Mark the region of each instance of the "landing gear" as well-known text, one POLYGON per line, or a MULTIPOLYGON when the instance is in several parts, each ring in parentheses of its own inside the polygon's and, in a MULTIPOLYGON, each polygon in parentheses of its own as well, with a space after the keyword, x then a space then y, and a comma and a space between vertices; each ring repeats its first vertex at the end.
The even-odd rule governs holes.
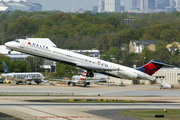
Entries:
POLYGON ((85 76, 90 77, 94 77, 94 71, 90 70, 88 70, 87 73, 87 75, 85 76))
POLYGON ((30 85, 31 85, 31 81, 27 84, 30 85))
POLYGON ((73 86, 77 85, 75 84, 77 83, 73 83, 73 86))
POLYGON ((11 51, 8 51, 8 54, 11 54, 11 51))
POLYGON ((84 87, 87 87, 87 84, 85 82, 84 87))

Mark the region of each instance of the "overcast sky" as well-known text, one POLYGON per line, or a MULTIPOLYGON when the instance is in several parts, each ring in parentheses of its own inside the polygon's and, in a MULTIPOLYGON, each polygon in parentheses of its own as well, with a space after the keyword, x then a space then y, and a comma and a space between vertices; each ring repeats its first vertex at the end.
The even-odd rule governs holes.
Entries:
MULTIPOLYGON (((99 1, 101 0, 33 0, 33 3, 40 3, 42 6, 44 11, 45 10, 55 10, 53 9, 64 11, 72 10, 73 7, 76 3, 75 9, 80 8, 78 7, 83 7, 83 8, 88 10, 92 10, 93 6, 97 6, 99 5, 99 1)), ((126 7, 126 10, 129 10, 131 8, 132 4, 132 2, 131 2, 132 0, 121 0, 121 4, 123 2, 126 7)), ((6 2, 11 0, 4 0, 6 2)), ((21 1, 19 0, 12 0, 15 1, 21 1)), ((22 0, 25 1, 27 0, 22 0)))

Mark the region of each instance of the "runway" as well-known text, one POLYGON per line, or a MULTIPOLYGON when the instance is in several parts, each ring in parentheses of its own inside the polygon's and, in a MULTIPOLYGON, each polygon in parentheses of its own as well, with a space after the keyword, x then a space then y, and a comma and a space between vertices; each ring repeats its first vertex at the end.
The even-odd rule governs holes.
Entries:
POLYGON ((28 95, 36 93, 46 93, 44 94, 51 93, 74 93, 74 95, 70 95, 66 96, 67 95, 53 96, 15 96, 0 96, 0 120, 38 120, 36 119, 49 120, 53 119, 56 120, 138 120, 138 119, 127 116, 122 115, 117 113, 118 111, 130 109, 159 109, 161 110, 166 109, 170 110, 171 109, 180 109, 180 89, 168 90, 161 90, 156 86, 133 86, 121 87, 109 86, 111 87, 105 86, 93 86, 87 87, 74 86, 76 87, 70 86, 52 86, 34 85, 30 86, 26 85, 0 85, 0 93, 5 92, 13 93, 18 92, 20 93, 25 92, 29 93, 28 95), (148 101, 156 101, 160 103, 62 103, 42 102, 43 100, 47 101, 48 100, 58 100, 61 99, 112 99, 125 100, 148 101), (101 96, 97 96, 98 93, 101 96))
POLYGON ((85 103, 77 103, 79 104, 71 103, 58 103, 53 104, 45 103, 33 104, 35 103, 30 104, 23 103, 21 104, 0 104, 0 115, 4 114, 0 118, 0 120, 9 120, 7 119, 15 120, 19 120, 23 119, 30 120, 41 119, 45 120, 48 119, 69 120, 117 120, 121 120, 119 119, 126 120, 137 120, 139 119, 128 117, 130 116, 126 116, 116 113, 119 111, 133 109, 149 109, 153 110, 160 109, 160 110, 167 109, 178 109, 180 108, 180 104, 116 104, 118 103, 112 104, 101 104, 93 103, 89 104, 85 103))
POLYGON ((87 87, 77 86, 54 86, 36 85, 29 86, 27 85, 9 85, 3 86, 5 85, 0 85, 0 93, 10 93, 8 94, 14 93, 23 94, 23 93, 31 95, 37 95, 35 94, 41 95, 46 94, 73 95, 95 95, 99 94, 102 96, 126 96, 146 97, 180 97, 180 89, 174 89, 170 90, 168 89, 160 90, 160 87, 156 85, 152 86, 144 85, 128 86, 124 87, 114 86, 91 86, 87 87))

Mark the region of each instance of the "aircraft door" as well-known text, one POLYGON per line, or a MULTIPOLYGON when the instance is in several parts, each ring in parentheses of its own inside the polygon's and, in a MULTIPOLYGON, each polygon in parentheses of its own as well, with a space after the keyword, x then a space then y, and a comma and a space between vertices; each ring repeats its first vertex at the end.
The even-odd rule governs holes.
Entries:
POLYGON ((25 41, 21 41, 21 46, 20 44, 21 48, 24 48, 26 43, 25 41))

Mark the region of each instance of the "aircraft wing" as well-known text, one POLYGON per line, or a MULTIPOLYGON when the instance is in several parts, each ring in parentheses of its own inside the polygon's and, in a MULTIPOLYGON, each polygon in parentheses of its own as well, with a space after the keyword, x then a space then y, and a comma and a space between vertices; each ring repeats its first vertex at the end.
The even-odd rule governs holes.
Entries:
POLYGON ((107 71, 118 71, 118 69, 105 68, 101 67, 90 66, 81 64, 76 64, 76 66, 84 69, 89 70, 102 71, 100 72, 107 71))

